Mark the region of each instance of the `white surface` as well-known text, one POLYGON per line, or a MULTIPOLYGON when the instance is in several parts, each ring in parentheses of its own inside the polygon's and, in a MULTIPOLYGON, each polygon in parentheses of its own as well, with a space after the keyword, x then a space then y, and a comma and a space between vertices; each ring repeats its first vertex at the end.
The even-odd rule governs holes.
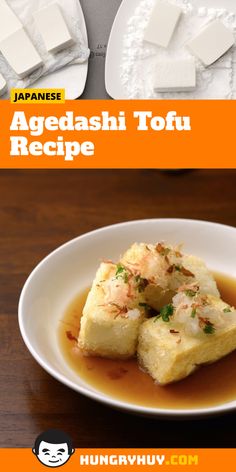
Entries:
MULTIPOLYGON (((88 71, 88 61, 81 64, 76 62, 66 67, 40 79, 36 81, 33 87, 36 88, 64 88, 66 93, 66 99, 72 100, 80 97, 84 90, 86 83, 88 71)), ((83 38, 85 42, 86 46, 88 46, 88 41, 87 30, 84 15, 79 0, 77 0, 79 12, 81 26, 81 30, 83 38)))
POLYGON ((156 69, 155 88, 158 91, 184 91, 193 90, 196 86, 196 70, 195 61, 192 57, 187 59, 168 61, 159 62, 156 69))
POLYGON ((23 78, 37 69, 42 65, 42 60, 26 32, 23 27, 11 34, 0 42, 0 50, 2 54, 10 66, 15 72, 19 78, 23 78))
MULTIPOLYGON (((106 85, 106 90, 111 97, 117 99, 126 99, 128 98, 123 84, 121 78, 121 68, 123 48, 122 40, 126 32, 128 20, 133 16, 135 10, 139 4, 140 0, 123 0, 113 24, 107 49, 105 77, 106 85)), ((197 7, 218 8, 223 8, 236 13, 236 0, 195 0, 194 3, 197 7)))
POLYGON ((180 17, 182 12, 180 8, 173 4, 166 1, 161 1, 159 0, 156 4, 154 8, 144 36, 144 40, 158 45, 167 48, 171 40, 180 17))
POLYGON ((128 97, 132 99, 229 99, 236 98, 236 91, 233 85, 233 80, 236 73, 236 63, 234 60, 235 47, 230 49, 225 55, 212 66, 207 68, 196 58, 196 68, 197 86, 191 93, 182 91, 180 92, 173 91, 169 92, 157 92, 154 87, 155 71, 157 68, 157 63, 168 60, 176 60, 193 57, 185 45, 194 37, 198 35, 200 30, 210 22, 218 18, 229 28, 236 31, 236 15, 224 9, 220 9, 201 7, 196 7, 193 0, 174 0, 183 9, 183 14, 177 28, 173 39, 167 49, 158 46, 144 41, 145 30, 152 13, 156 0, 140 0, 139 4, 127 25, 126 33, 123 40, 123 58, 121 66, 121 77, 123 86, 128 97))
POLYGON ((211 65, 216 61, 224 54, 233 46, 235 41, 232 31, 225 27, 225 25, 220 20, 215 20, 208 25, 194 38, 187 44, 187 46, 191 52, 207 66, 211 65))
MULTIPOLYGON (((86 82, 88 69, 88 60, 84 61, 83 54, 88 51, 88 43, 86 27, 84 17, 79 0, 58 0, 57 2, 63 10, 63 15, 70 26, 70 31, 74 38, 81 38, 83 45, 82 52, 79 44, 71 47, 67 50, 58 52, 56 56, 48 53, 42 41, 40 34, 35 26, 33 18, 33 12, 46 6, 53 0, 14 0, 8 0, 8 3, 11 8, 18 16, 20 20, 24 25, 34 44, 37 44, 37 48, 40 55, 44 60, 45 64, 42 72, 40 68, 32 73, 33 77, 33 82, 31 75, 22 80, 17 78, 16 74, 12 70, 0 54, 0 71, 6 79, 8 84, 8 89, 15 86, 19 88, 29 87, 38 88, 64 88, 65 90, 67 99, 74 99, 78 97, 83 93, 86 82), (45 72, 46 67, 51 70, 51 73, 42 77, 41 74, 45 72)), ((4 0, 0 0, 0 5, 4 4, 4 0)), ((8 98, 8 94, 4 94, 3 98, 8 98)))
POLYGON ((0 74, 0 96, 5 93, 6 85, 7 87, 6 81, 2 74, 0 74))
POLYGON ((67 47, 73 43, 73 40, 66 23, 61 10, 58 4, 55 3, 35 12, 33 16, 35 20, 36 25, 41 35, 47 50, 49 52, 55 53, 60 50, 67 47))
POLYGON ((18 18, 15 14, 9 7, 5 0, 1 0, 0 3, 0 41, 4 39, 11 34, 22 27, 22 25, 18 18))
POLYGON ((29 277, 22 291, 19 304, 19 323, 22 336, 29 350, 39 364, 56 379, 78 392, 96 400, 107 404, 116 408, 128 410, 138 414, 154 416, 186 416, 214 414, 236 409, 236 399, 231 402, 212 407, 181 410, 175 409, 165 409, 144 407, 118 400, 99 391, 85 382, 68 364, 65 360, 59 346, 57 331, 58 326, 64 312, 68 305, 78 293, 88 287, 91 283, 101 258, 117 260, 120 256, 134 241, 155 243, 162 240, 174 245, 179 242, 184 242, 184 251, 203 258, 210 269, 224 273, 236 278, 236 228, 202 221, 174 219, 156 219, 130 222, 103 228, 84 235, 69 242, 59 248, 52 253, 38 265, 29 277))

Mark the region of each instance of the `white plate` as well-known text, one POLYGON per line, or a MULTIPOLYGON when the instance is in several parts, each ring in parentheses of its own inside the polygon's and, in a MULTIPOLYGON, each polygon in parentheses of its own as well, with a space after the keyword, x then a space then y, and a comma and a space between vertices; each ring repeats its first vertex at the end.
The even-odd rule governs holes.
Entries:
MULTIPOLYGON (((81 64, 77 64, 75 63, 67 66, 46 76, 41 78, 32 85, 33 88, 64 88, 66 93, 66 99, 73 100, 80 97, 84 90, 86 84, 88 69, 88 61, 81 64)), ((87 47, 88 45, 88 41, 87 30, 84 16, 82 8, 80 4, 79 0, 77 0, 79 5, 81 25, 81 29, 83 37, 87 47)))
MULTIPOLYGON (((121 71, 123 43, 123 38, 126 32, 127 27, 127 23, 133 15, 136 8, 141 0, 123 0, 113 24, 107 48, 105 77, 106 89, 108 94, 115 99, 128 99, 127 95, 121 80, 121 71)), ((205 6, 209 8, 213 7, 218 8, 225 8, 232 12, 236 12, 236 0, 193 0, 193 3, 198 6, 205 6)))
POLYGON ((21 294, 19 305, 19 323, 22 336, 29 350, 39 364, 50 374, 58 380, 76 391, 89 397, 113 407, 142 415, 172 417, 216 414, 235 409, 236 401, 206 408, 184 409, 166 409, 145 407, 118 400, 105 394, 86 383, 66 362, 59 347, 57 332, 58 325, 64 311, 70 302, 80 291, 88 287, 93 279, 96 270, 102 257, 117 260, 122 252, 135 241, 155 242, 159 240, 165 240, 173 244, 184 241, 184 248, 186 252, 192 253, 203 258, 211 269, 236 277, 235 257, 236 253, 236 228, 208 222, 177 219, 154 219, 129 222, 106 227, 81 236, 60 247, 43 260, 34 270, 26 282, 21 294))

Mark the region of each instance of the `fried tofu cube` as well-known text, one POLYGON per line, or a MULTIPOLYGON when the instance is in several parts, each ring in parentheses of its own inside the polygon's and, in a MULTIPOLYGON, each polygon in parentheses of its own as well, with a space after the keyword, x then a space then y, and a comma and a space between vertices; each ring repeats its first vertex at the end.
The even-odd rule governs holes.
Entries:
POLYGON ((110 263, 102 263, 98 270, 94 281, 86 302, 81 320, 81 326, 78 341, 80 347, 86 355, 91 355, 117 359, 128 358, 134 356, 136 352, 138 338, 139 328, 144 318, 145 311, 142 307, 143 296, 136 288, 136 283, 134 279, 123 266, 110 263))
POLYGON ((162 306, 169 303, 180 286, 186 283, 198 283, 200 289, 203 293, 207 293, 219 297, 219 292, 215 280, 203 261, 195 256, 182 254, 179 249, 163 243, 157 243, 156 245, 141 243, 134 243, 126 252, 121 259, 122 263, 136 274, 140 274, 142 278, 147 279, 147 284, 145 290, 146 303, 156 310, 160 310, 162 306))
POLYGON ((140 329, 138 348, 138 357, 140 365, 146 370, 157 383, 164 385, 181 380, 193 372, 201 365, 215 362, 236 349, 236 311, 218 298, 197 293, 193 295, 189 290, 176 295, 173 300, 173 304, 164 307, 159 318, 152 318, 144 322, 140 329))

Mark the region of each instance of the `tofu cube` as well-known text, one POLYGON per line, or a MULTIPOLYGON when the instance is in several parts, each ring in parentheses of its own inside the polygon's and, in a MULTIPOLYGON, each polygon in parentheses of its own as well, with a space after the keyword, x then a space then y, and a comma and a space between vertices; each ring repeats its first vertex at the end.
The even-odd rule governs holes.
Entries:
POLYGON ((138 348, 138 357, 140 364, 151 376, 157 383, 164 385, 181 380, 191 374, 201 365, 214 362, 236 349, 236 311, 220 300, 210 296, 207 299, 207 304, 199 309, 193 311, 193 307, 187 309, 181 304, 174 308, 176 314, 172 315, 169 322, 164 322, 162 318, 158 319, 152 318, 144 322, 140 329, 138 348), (192 314, 195 313, 194 318, 192 314))
POLYGON ((128 276, 126 272, 121 266, 110 263, 102 263, 98 270, 83 311, 79 336, 78 341, 79 347, 88 355, 99 356, 109 358, 128 358, 134 356, 136 352, 138 338, 139 328, 144 318, 144 309, 138 304, 143 300, 142 295, 135 288, 135 281, 126 279, 128 276))
POLYGON ((188 59, 170 60, 165 60, 157 63, 156 70, 154 86, 155 90, 160 92, 185 91, 190 91, 196 89, 196 71, 195 60, 192 58, 186 58, 188 59))
POLYGON ((179 249, 163 243, 159 243, 155 245, 142 243, 134 243, 121 258, 121 263, 123 264, 136 274, 139 274, 143 279, 147 280, 147 284, 144 293, 147 304, 156 310, 160 310, 164 305, 169 303, 176 292, 181 285, 196 282, 203 293, 209 293, 219 298, 219 292, 215 281, 212 275, 202 260, 194 256, 182 254, 179 249))
POLYGON ((190 41, 188 42, 187 46, 191 53, 195 55, 206 67, 212 64, 216 61, 230 49, 234 45, 235 41, 234 36, 231 30, 224 25, 220 20, 214 20, 202 29, 198 35, 190 41))
POLYGON ((182 12, 181 8, 174 4, 166 1, 158 1, 155 6, 152 13, 147 27, 145 33, 144 40, 162 47, 167 48, 171 40, 180 17, 182 12))
POLYGON ((8 36, 4 40, 0 41, 0 50, 6 60, 18 76, 20 78, 24 78, 42 65, 42 61, 38 53, 30 39, 24 29, 25 28, 21 28, 16 31, 8 36))
POLYGON ((46 48, 48 52, 55 53, 72 45, 74 41, 69 31, 61 10, 58 4, 54 3, 34 13, 34 18, 38 29, 40 33, 45 44, 46 48))
POLYGON ((0 41, 4 39, 9 36, 9 35, 22 28, 22 24, 18 18, 5 1, 6 0, 1 0, 0 3, 0 41))

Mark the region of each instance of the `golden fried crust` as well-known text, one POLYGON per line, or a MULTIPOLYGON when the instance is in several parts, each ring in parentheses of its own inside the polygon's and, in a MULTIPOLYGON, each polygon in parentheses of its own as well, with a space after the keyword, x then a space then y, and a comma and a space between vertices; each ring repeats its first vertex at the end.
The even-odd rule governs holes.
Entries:
MULTIPOLYGON (((180 380, 186 377, 202 364, 213 363, 236 349, 236 322, 229 323, 219 330, 215 330, 214 334, 206 334, 203 332, 195 336, 187 334, 182 326, 172 323, 164 322, 160 319, 156 321, 152 318, 143 323, 140 329, 138 348, 138 357, 140 364, 152 377, 157 382, 163 385, 180 380)), ((230 314, 236 318, 235 311, 230 314)), ((219 304, 224 303, 219 300, 219 304)))
MULTIPOLYGON (((98 270, 84 308, 78 342, 80 347, 86 354, 103 357, 120 359, 134 356, 136 352, 139 328, 144 316, 143 310, 132 305, 129 309, 122 304, 119 300, 109 303, 108 302, 107 294, 109 291, 105 283, 114 278, 116 271, 116 265, 108 263, 102 263, 98 270)), ((115 288, 119 289, 117 280, 115 288)), ((123 291, 122 282, 121 280, 120 285, 123 291)), ((130 305, 134 304, 132 299, 130 305)))

